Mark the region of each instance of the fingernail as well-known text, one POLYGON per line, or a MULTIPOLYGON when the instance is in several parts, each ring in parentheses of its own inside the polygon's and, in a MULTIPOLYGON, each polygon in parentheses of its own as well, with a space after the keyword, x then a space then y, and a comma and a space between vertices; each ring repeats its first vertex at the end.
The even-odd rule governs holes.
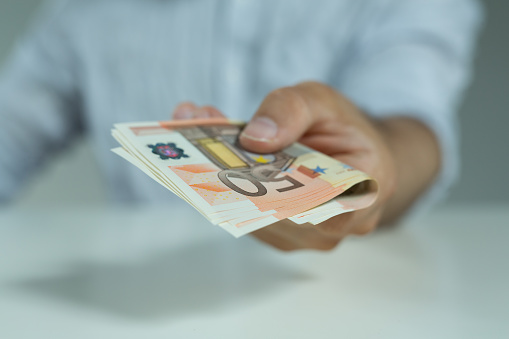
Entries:
POLYGON ((194 111, 192 108, 183 106, 185 107, 178 108, 174 113, 173 118, 176 120, 183 120, 192 119, 194 115, 194 111))
POLYGON ((278 127, 276 123, 272 119, 265 117, 257 117, 252 120, 247 126, 242 133, 242 136, 256 141, 260 141, 267 142, 273 140, 276 136, 278 132, 278 127))

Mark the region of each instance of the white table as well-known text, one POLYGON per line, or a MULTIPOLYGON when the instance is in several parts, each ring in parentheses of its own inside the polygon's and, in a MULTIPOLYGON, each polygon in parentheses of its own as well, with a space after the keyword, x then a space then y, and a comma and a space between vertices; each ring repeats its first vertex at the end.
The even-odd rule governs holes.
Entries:
POLYGON ((270 249, 247 236, 237 240, 224 231, 209 224, 189 208, 133 208, 65 207, 34 210, 9 208, 0 210, 0 339, 33 338, 124 338, 413 338, 509 338, 509 205, 489 207, 471 205, 445 208, 395 230, 375 233, 364 238, 349 238, 334 251, 327 253, 310 252, 283 253, 270 249))

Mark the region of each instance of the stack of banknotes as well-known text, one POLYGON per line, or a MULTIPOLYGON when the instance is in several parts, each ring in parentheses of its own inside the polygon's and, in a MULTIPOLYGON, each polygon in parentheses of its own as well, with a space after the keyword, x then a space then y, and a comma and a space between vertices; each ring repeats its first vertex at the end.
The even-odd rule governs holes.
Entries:
POLYGON ((212 223, 221 227, 236 237, 246 234, 287 218, 297 224, 309 223, 315 225, 340 214, 368 207, 377 197, 377 183, 366 174, 328 156, 297 143, 279 152, 271 154, 258 154, 247 151, 239 145, 238 138, 245 124, 224 119, 123 123, 115 124, 112 134, 122 147, 111 150, 127 160, 153 179, 191 205, 212 223))

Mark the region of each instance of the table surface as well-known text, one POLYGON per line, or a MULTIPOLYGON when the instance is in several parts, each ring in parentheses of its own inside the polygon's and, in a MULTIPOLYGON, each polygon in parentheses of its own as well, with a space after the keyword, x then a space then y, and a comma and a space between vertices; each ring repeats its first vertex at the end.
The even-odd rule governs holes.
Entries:
POLYGON ((309 251, 284 253, 269 248, 248 236, 238 239, 211 225, 189 208, 170 209, 159 207, 114 208, 69 206, 58 208, 22 209, 10 207, 0 210, 0 338, 124 338, 449 338, 509 338, 509 246, 509 205, 496 206, 468 205, 448 206, 392 230, 380 231, 362 238, 348 238, 336 249, 330 252, 309 251))

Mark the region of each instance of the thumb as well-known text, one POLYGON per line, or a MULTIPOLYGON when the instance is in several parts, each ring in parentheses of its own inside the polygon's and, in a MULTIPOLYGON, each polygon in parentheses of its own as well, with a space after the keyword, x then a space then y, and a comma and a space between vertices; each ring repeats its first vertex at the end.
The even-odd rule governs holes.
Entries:
POLYGON ((281 150, 300 139, 311 126, 314 122, 314 118, 302 92, 293 87, 285 87, 272 92, 265 98, 258 110, 242 132, 239 138, 240 144, 247 150, 259 153, 268 153, 281 150))

